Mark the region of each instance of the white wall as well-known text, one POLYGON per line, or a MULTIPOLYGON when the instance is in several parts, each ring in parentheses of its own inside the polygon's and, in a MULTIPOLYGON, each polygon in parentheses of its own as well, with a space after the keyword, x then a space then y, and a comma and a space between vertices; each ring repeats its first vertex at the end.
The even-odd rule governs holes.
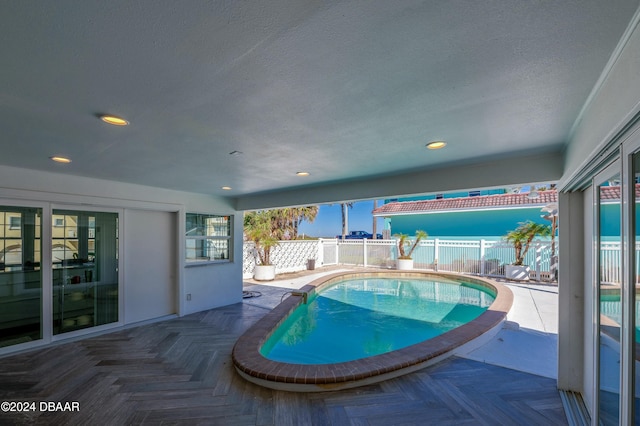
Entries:
POLYGON ((558 333, 560 337, 558 344, 558 387, 564 390, 583 391, 584 385, 583 378, 584 374, 584 339, 583 335, 584 325, 583 319, 584 299, 584 266, 583 249, 585 245, 583 234, 583 197, 581 192, 559 193, 559 224, 559 244, 560 262, 558 286, 559 290, 558 333))
POLYGON ((124 322, 128 324, 177 313, 178 283, 177 271, 178 267, 176 234, 177 222, 177 213, 127 209, 124 213, 124 226, 125 246, 124 261, 125 283, 122 287, 124 292, 124 322))
MULTIPOLYGON (((242 301, 242 215, 235 211, 228 200, 207 195, 183 192, 103 180, 29 170, 0 165, 0 199, 74 205, 79 209, 85 206, 125 209, 125 216, 133 211, 139 223, 147 218, 152 222, 156 220, 155 212, 171 212, 179 218, 174 236, 177 271, 177 312, 182 315, 242 301), (184 232, 186 212, 235 215, 234 262, 191 267, 184 267, 184 232), (186 294, 191 294, 191 301, 186 301, 186 294)), ((136 280, 136 286, 153 288, 152 280, 128 272, 134 265, 125 261, 124 286, 131 285, 130 280, 136 280)), ((136 250, 144 242, 130 240, 126 234, 122 236, 124 245, 124 254, 136 250)), ((132 314, 133 306, 125 305, 125 317, 142 320, 159 314, 149 311, 145 315, 132 314)), ((149 259, 148 267, 164 270, 166 260, 149 259)), ((134 238, 144 238, 146 231, 134 238)))
POLYGON ((640 52, 640 8, 634 16, 617 49, 603 73, 581 115, 574 126, 574 130, 565 154, 565 172, 558 186, 562 188, 590 162, 600 154, 601 149, 608 145, 611 141, 640 111, 640 52))

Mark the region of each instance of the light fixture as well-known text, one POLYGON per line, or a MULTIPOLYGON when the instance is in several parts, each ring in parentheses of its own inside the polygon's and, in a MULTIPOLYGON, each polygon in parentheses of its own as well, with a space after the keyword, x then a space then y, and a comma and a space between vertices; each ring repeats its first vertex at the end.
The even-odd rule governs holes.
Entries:
POLYGON ((231 187, 227 186, 222 186, 221 188, 222 190, 226 190, 227 191, 232 189, 231 187))
POLYGON ((296 171, 296 175, 301 176, 309 176, 310 174, 309 172, 301 171, 297 172, 296 171))
POLYGON ((446 142, 444 141, 433 141, 429 143, 425 146, 429 149, 434 150, 440 149, 446 146, 446 142))
POLYGON ((129 125, 129 122, 123 118, 113 115, 109 114, 99 115, 100 120, 101 120, 106 123, 117 126, 125 126, 129 125))
POLYGON ((72 160, 66 157, 58 156, 53 156, 49 158, 55 162, 67 164, 72 162, 72 160))

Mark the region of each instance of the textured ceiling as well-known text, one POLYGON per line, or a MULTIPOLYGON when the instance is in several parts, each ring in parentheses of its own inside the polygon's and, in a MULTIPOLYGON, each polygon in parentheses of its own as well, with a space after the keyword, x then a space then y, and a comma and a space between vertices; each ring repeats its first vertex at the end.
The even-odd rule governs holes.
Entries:
POLYGON ((563 150, 578 115, 639 3, 635 0, 515 1, 359 1, 343 2, 280 0, 266 2, 173 0, 123 1, 21 1, 3 2, 0 8, 0 112, 1 164, 217 195, 238 196, 308 185, 319 185, 470 162, 474 159, 563 150), (95 117, 104 111, 126 117, 132 125, 122 128, 107 126, 95 117), (449 145, 440 151, 425 150, 426 142, 443 138, 449 145), (51 155, 68 155, 74 162, 64 166, 48 160, 51 155), (310 177, 297 177, 296 171, 309 171, 310 177), (233 191, 221 191, 220 186, 232 186, 233 191))

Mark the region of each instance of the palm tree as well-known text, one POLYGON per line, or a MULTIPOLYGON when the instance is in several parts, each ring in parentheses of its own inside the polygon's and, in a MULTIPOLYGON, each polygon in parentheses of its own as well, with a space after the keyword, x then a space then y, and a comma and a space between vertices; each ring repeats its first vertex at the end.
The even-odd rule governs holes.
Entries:
POLYGON ((244 232, 247 239, 253 242, 261 265, 271 265, 271 258, 270 260, 271 249, 278 244, 277 227, 274 227, 274 216, 270 210, 263 210, 246 213, 244 219, 244 232))
POLYGON ((291 215, 292 219, 291 223, 292 233, 292 238, 297 240, 299 225, 304 221, 311 223, 313 223, 318 214, 319 208, 316 204, 311 206, 308 206, 295 208, 291 209, 293 214, 291 215))
POLYGON ((505 235, 504 239, 513 245, 515 250, 515 261, 512 265, 522 266, 526 255, 530 248, 533 240, 536 236, 547 236, 551 235, 551 230, 549 226, 531 221, 520 222, 518 227, 514 230, 505 235))
POLYGON ((417 246, 421 240, 427 238, 428 234, 422 230, 416 230, 416 238, 412 245, 407 234, 397 234, 398 239, 398 243, 399 259, 411 259, 411 256, 417 246), (405 249, 409 248, 408 253, 405 249))
POLYGON ((342 223, 342 240, 344 240, 346 236, 348 228, 348 208, 352 208, 354 204, 355 203, 351 202, 349 203, 341 203, 342 223))
MULTIPOLYGON (((377 219, 375 216, 371 216, 373 217, 372 230, 372 239, 377 239, 377 219)), ((373 211, 375 211, 377 207, 377 200, 373 200, 373 211)))

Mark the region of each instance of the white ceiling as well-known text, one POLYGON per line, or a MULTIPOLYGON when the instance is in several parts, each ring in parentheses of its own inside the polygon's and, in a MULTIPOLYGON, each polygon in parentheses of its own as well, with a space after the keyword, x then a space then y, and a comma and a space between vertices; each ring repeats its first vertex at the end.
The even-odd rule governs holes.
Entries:
POLYGON ((0 164, 231 197, 341 182, 468 163, 478 160, 563 150, 578 115, 639 3, 635 0, 491 1, 244 1, 145 0, 132 1, 23 0, 2 2, 0 9, 0 164), (104 112, 122 115, 132 123, 126 128, 107 126, 95 117, 104 112), (426 151, 426 142, 444 138, 449 145, 441 151, 426 151), (67 155, 74 161, 67 166, 49 161, 51 155, 67 155), (294 173, 307 170, 311 175, 302 179, 294 173), (231 185, 232 192, 219 189, 231 185))

